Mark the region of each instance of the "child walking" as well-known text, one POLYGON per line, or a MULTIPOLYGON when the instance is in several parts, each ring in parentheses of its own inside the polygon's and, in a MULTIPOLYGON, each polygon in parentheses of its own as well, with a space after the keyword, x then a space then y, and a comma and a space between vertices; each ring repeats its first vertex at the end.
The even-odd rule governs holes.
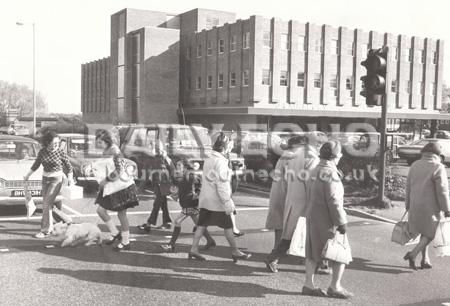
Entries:
MULTIPOLYGON (((198 199, 201 185, 201 180, 194 172, 189 169, 189 165, 186 159, 183 159, 176 162, 173 181, 178 188, 178 199, 182 210, 175 220, 174 227, 171 239, 169 243, 160 246, 167 252, 175 252, 175 244, 181 231, 181 224, 186 218, 190 217, 197 226, 199 211, 198 207, 199 203, 198 199)), ((205 229, 204 235, 207 241, 206 245, 202 249, 206 250, 217 245, 214 240, 205 229)))

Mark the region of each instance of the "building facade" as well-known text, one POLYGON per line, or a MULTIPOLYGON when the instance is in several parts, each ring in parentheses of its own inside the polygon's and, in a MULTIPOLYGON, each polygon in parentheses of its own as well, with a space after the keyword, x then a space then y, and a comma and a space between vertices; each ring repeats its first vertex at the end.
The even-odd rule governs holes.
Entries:
MULTIPOLYGON (((318 124, 321 129, 332 123, 343 123, 374 120, 380 116, 380 107, 368 107, 360 93, 362 88, 361 76, 365 75, 365 68, 359 63, 366 58, 368 50, 388 46, 387 75, 386 85, 388 89, 387 100, 390 118, 432 119, 439 117, 442 95, 443 41, 429 38, 422 38, 329 26, 253 16, 245 20, 236 20, 235 13, 197 9, 177 15, 158 12, 125 9, 111 16, 111 38, 109 111, 102 109, 113 123, 128 122, 144 123, 169 122, 195 123, 210 126, 217 124, 233 130, 239 129, 239 124, 258 124, 263 128, 269 128, 278 123, 318 124)), ((83 104, 83 114, 99 105, 90 100, 83 104)))

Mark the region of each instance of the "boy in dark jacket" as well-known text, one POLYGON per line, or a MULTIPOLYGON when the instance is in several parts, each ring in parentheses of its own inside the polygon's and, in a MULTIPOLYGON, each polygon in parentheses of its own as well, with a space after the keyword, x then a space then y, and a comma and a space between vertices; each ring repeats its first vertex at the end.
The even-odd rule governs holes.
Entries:
MULTIPOLYGON (((175 252, 175 244, 181 231, 181 224, 186 218, 191 217, 196 226, 198 219, 199 210, 198 207, 199 203, 198 199, 201 186, 201 178, 191 170, 186 159, 183 159, 176 162, 173 182, 178 188, 178 199, 182 210, 175 220, 175 224, 170 242, 160 246, 167 252, 175 252)), ((217 245, 214 240, 206 230, 204 235, 207 240, 207 244, 202 249, 206 250, 217 245)))

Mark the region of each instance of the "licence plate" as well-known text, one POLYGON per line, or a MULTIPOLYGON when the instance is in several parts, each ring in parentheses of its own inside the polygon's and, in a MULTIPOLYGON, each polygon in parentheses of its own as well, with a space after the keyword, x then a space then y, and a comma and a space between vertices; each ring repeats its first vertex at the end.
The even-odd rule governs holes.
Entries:
MULTIPOLYGON (((25 196, 24 191, 25 190, 12 190, 11 193, 11 197, 23 197, 25 196)), ((32 196, 42 197, 42 190, 30 190, 32 196)))

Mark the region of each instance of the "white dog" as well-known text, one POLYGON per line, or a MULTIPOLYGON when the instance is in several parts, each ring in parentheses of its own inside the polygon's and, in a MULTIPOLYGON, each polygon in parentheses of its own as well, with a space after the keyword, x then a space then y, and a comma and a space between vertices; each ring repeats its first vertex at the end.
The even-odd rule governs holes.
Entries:
POLYGON ((53 235, 60 237, 62 240, 61 247, 71 246, 75 246, 79 244, 83 244, 87 246, 96 244, 101 245, 102 240, 101 237, 101 232, 97 225, 90 223, 72 224, 68 225, 61 222, 59 222, 54 225, 53 235))

